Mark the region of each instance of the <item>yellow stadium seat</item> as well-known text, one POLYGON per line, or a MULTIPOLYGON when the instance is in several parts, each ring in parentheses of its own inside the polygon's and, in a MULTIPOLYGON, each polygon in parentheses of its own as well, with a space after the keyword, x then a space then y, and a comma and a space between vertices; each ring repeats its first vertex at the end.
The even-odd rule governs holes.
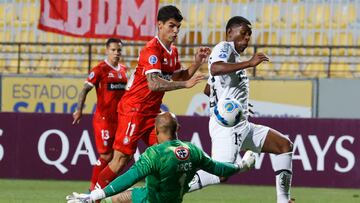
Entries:
POLYGON ((305 11, 305 6, 300 4, 292 4, 292 5, 288 7, 280 17, 280 21, 277 23, 274 24, 278 26, 276 27, 287 28, 298 28, 296 27, 302 28, 304 27, 305 11))
POLYGON ((228 5, 222 4, 220 4, 216 6, 214 5, 211 9, 211 13, 209 14, 208 23, 209 21, 208 27, 211 28, 215 28, 220 29, 223 33, 225 30, 225 26, 227 22, 231 17, 231 7, 228 5))
POLYGON ((304 69, 302 73, 305 77, 315 78, 314 77, 324 78, 328 76, 327 71, 327 69, 324 63, 309 63, 311 64, 306 64, 304 69))
POLYGON ((24 6, 23 8, 23 12, 22 10, 23 15, 22 17, 24 21, 25 18, 27 22, 31 25, 36 24, 39 18, 40 11, 38 7, 35 6, 35 4, 31 4, 27 6, 24 6))
POLYGON ((0 3, 0 16, 1 14, 0 21, 0 27, 4 27, 2 26, 7 25, 9 27, 11 26, 9 26, 15 19, 15 12, 13 4, 9 3, 0 3))
MULTIPOLYGON (((289 45, 292 46, 303 45, 303 42, 301 34, 297 32, 292 32, 288 34, 286 33, 285 32, 281 38, 281 45, 285 45, 285 46, 289 45)), ((297 48, 291 47, 293 48, 288 48, 282 51, 281 53, 284 54, 288 54, 286 55, 292 54, 290 55, 298 54, 302 54, 304 53, 304 49, 302 48, 297 48)))
MULTIPOLYGON (((191 31, 187 33, 186 33, 185 37, 182 39, 181 44, 191 45, 195 45, 201 43, 202 41, 202 36, 200 32, 195 32, 191 31)), ((180 51, 181 55, 192 55, 196 52, 194 52, 194 47, 182 47, 180 51)))
POLYGON ((295 61, 292 61, 288 62, 283 62, 281 65, 279 70, 278 71, 278 76, 285 77, 291 77, 291 78, 295 77, 299 77, 301 75, 300 70, 300 66, 299 62, 295 61))
POLYGON ((49 60, 47 59, 41 59, 37 67, 39 73, 43 74, 47 74, 50 73, 49 60))
POLYGON ((350 68, 350 65, 345 63, 332 63, 330 66, 330 77, 333 78, 333 77, 338 78, 352 78, 352 72, 350 68))
POLYGON ((214 31, 210 32, 210 33, 208 37, 208 41, 207 39, 208 44, 216 44, 220 42, 221 41, 225 41, 226 39, 226 35, 225 31, 214 31))
POLYGON ((265 4, 263 8, 260 16, 258 16, 257 21, 255 24, 255 27, 258 28, 269 28, 271 24, 272 25, 279 25, 280 19, 280 10, 279 5, 275 4, 273 5, 269 4, 265 4))
POLYGON ((275 67, 276 66, 272 63, 263 63, 259 64, 256 68, 256 77, 273 77, 277 75, 275 67))
MULTIPOLYGON (((329 41, 327 35, 327 33, 323 33, 317 32, 315 33, 309 33, 306 37, 305 45, 314 46, 325 46, 329 45, 329 41)), ((306 50, 306 54, 313 55, 329 55, 329 49, 326 47, 322 48, 307 48, 306 50)))
MULTIPOLYGON (((354 42, 353 35, 350 31, 349 33, 343 33, 335 34, 332 41, 333 41, 332 45, 337 46, 350 46, 354 45, 354 42)), ((350 55, 354 54, 355 50, 347 48, 335 48, 337 49, 333 49, 333 55, 350 55)))
MULTIPOLYGON (((256 42, 257 45, 277 45, 279 44, 279 40, 278 36, 276 32, 262 32, 264 33, 259 33, 261 34, 257 37, 256 42)), ((264 47, 261 48, 260 47, 258 52, 263 52, 267 54, 276 54, 279 52, 279 48, 269 47, 270 48, 264 47)))
POLYGON ((14 74, 18 72, 18 60, 16 59, 8 59, 3 62, 4 64, 3 68, 2 73, 7 74, 14 74))
POLYGON ((308 15, 306 27, 309 28, 315 28, 328 27, 329 25, 330 11, 330 7, 328 4, 324 4, 318 3, 316 4, 314 4, 312 8, 310 10, 310 14, 308 15))
POLYGON ((353 71, 353 73, 354 77, 355 77, 359 78, 360 76, 360 62, 359 65, 358 63, 353 71))
POLYGON ((331 21, 332 23, 331 27, 336 28, 345 28, 351 23, 352 23, 356 21, 356 7, 354 4, 350 3, 346 3, 344 4, 337 4, 335 8, 335 11, 336 15, 332 15, 331 21))
POLYGON ((191 3, 191 4, 187 6, 186 5, 181 9, 186 10, 188 10, 188 15, 184 15, 184 17, 181 28, 188 28, 192 29, 198 26, 204 22, 205 18, 205 10, 204 4, 200 3, 191 3))
POLYGON ((4 31, 0 31, 0 41, 3 42, 7 42, 11 41, 11 33, 8 29, 7 31, 2 30, 4 31))
POLYGON ((0 59, 0 74, 3 73, 3 72, 5 68, 6 63, 5 59, 1 58, 0 59))

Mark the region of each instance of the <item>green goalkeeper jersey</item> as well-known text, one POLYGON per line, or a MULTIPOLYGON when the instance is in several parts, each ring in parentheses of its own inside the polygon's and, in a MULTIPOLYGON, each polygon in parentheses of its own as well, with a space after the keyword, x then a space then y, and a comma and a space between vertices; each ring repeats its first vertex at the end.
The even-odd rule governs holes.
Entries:
POLYGON ((141 155, 139 160, 125 173, 109 184, 104 190, 106 196, 111 196, 123 191, 130 187, 138 181, 146 177, 147 202, 170 202, 174 203, 178 202, 182 202, 183 196, 189 189, 188 185, 194 176, 197 170, 201 169, 210 173, 220 176, 228 176, 240 171, 236 164, 223 163, 215 161, 208 156, 200 149, 191 143, 178 140, 172 140, 150 147, 141 155))

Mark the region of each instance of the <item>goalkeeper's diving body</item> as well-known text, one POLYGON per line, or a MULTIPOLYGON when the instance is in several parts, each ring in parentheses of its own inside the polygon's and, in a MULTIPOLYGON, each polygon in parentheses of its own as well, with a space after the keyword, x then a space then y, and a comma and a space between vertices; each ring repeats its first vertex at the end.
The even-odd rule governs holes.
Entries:
POLYGON ((74 193, 66 197, 68 203, 91 203, 105 198, 105 202, 119 203, 130 202, 172 202, 170 203, 182 202, 183 196, 189 189, 189 184, 197 170, 201 169, 213 174, 220 176, 229 176, 237 173, 246 171, 253 167, 255 163, 255 154, 250 151, 246 152, 241 162, 235 164, 218 162, 213 160, 200 149, 189 142, 184 142, 177 139, 177 133, 179 125, 174 114, 165 112, 158 115, 155 120, 155 126, 158 142, 159 144, 148 148, 140 157, 138 161, 125 173, 114 180, 106 188, 93 190, 90 194, 82 194, 74 193), (145 187, 139 187, 128 189, 134 184, 146 177, 146 183, 145 187))

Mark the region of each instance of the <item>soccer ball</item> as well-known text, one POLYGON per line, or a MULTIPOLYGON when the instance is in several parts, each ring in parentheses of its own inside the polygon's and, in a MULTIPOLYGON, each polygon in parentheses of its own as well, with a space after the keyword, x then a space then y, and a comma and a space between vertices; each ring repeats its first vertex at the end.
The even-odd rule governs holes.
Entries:
POLYGON ((224 99, 220 99, 217 104, 214 108, 214 114, 217 122, 221 125, 225 127, 230 127, 234 126, 240 122, 243 116, 243 110, 241 105, 237 100, 230 98, 226 98, 224 99))

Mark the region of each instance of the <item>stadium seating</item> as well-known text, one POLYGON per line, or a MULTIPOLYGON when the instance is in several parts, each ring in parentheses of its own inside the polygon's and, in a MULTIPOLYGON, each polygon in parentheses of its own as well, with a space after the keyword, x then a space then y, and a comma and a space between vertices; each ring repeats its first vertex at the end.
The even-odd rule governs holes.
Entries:
MULTIPOLYGON (((356 48, 360 43, 360 16, 357 11, 360 7, 360 1, 349 0, 345 1, 333 0, 320 1, 308 0, 273 0, 269 1, 259 0, 184 0, 180 1, 168 0, 160 0, 160 6, 167 4, 176 4, 182 12, 184 17, 177 42, 182 62, 187 64, 193 60, 194 49, 201 44, 213 45, 225 39, 225 23, 231 16, 241 15, 250 20, 254 28, 250 46, 243 54, 245 59, 250 57, 255 51, 267 53, 271 58, 279 58, 276 62, 267 64, 256 69, 256 75, 263 77, 327 77, 327 63, 331 57, 344 57, 343 60, 337 61, 331 67, 330 77, 360 77, 357 58, 360 54, 360 48, 356 48), (330 50, 328 46, 354 46, 351 48, 334 48, 330 50), (338 71, 343 69, 348 71, 338 71)), ((17 73, 17 65, 12 61, 17 59, 18 45, 1 44, 1 42, 21 42, 20 50, 22 59, 28 53, 31 57, 20 63, 21 73, 38 74, 81 74, 87 70, 88 45, 81 44, 75 45, 67 45, 63 43, 102 43, 91 46, 92 66, 104 58, 105 52, 103 45, 104 39, 93 39, 67 36, 39 30, 37 24, 40 12, 40 2, 32 0, 0 1, 0 62, 2 73, 17 73), (74 67, 79 69, 65 68, 57 70, 64 66, 69 66, 70 62, 79 60, 74 67), (46 43, 60 43, 55 45, 46 43), (37 69, 31 67, 39 65, 37 69), (56 58, 56 62, 50 59, 56 58), (81 54, 82 58, 76 57, 81 54), (59 61, 60 56, 63 60, 59 61), (28 42, 33 44, 24 44, 28 42)), ((130 46, 123 47, 123 56, 125 63, 132 67, 135 67, 140 46, 130 46)), ((138 41, 123 40, 126 44, 139 43, 138 41)), ((207 73, 207 68, 203 68, 203 72, 207 73)))
POLYGON ((330 77, 343 78, 352 78, 353 76, 350 67, 350 65, 342 63, 332 63, 330 66, 330 77))
POLYGON ((328 76, 327 68, 326 67, 324 63, 308 63, 310 64, 306 64, 304 70, 303 69, 302 73, 305 77, 314 78, 318 77, 320 78, 324 78, 328 76))

